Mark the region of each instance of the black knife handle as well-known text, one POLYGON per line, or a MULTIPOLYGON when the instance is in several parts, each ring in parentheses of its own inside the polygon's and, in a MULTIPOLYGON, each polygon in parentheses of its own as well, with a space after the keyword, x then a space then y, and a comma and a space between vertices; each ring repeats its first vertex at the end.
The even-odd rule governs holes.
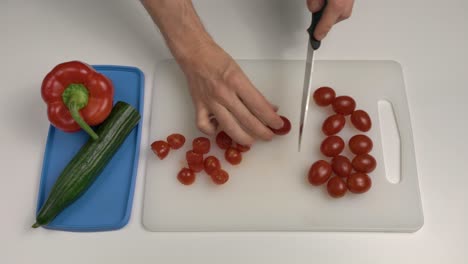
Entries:
POLYGON ((309 34, 309 37, 310 43, 313 49, 316 50, 320 47, 321 41, 315 39, 314 34, 316 27, 321 19, 323 12, 325 9, 327 5, 328 1, 326 0, 324 0, 324 4, 320 10, 316 12, 312 13, 312 21, 310 26, 307 30, 309 34))

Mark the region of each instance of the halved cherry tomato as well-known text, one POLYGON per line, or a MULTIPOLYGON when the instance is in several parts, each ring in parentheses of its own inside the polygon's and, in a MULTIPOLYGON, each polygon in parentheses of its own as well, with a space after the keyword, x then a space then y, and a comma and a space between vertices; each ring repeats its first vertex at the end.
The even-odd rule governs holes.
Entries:
POLYGON ((348 177, 351 173, 353 168, 351 162, 347 157, 340 155, 338 155, 332 159, 331 164, 333 172, 338 176, 343 177, 348 177))
POLYGON ((240 151, 235 148, 231 147, 229 147, 225 152, 225 158, 230 164, 235 165, 239 165, 242 160, 242 155, 240 151))
POLYGON ((285 135, 289 133, 291 129, 291 124, 289 120, 285 117, 284 116, 280 116, 283 121, 283 126, 279 129, 274 129, 270 127, 270 129, 274 134, 279 135, 285 135))
POLYGON ((345 115, 349 115, 352 114, 355 109, 356 105, 356 103, 354 99, 349 96, 337 96, 333 102, 332 106, 335 112, 339 114, 345 115))
POLYGON ((365 135, 359 134, 350 138, 348 145, 352 153, 359 155, 360 154, 365 154, 369 153, 372 149, 373 147, 373 143, 371 139, 367 136, 365 135))
POLYGON ((200 172, 202 171, 204 167, 203 158, 203 154, 197 153, 192 150, 190 150, 186 152, 186 157, 187 163, 190 169, 191 169, 195 172, 200 172))
POLYGON ((210 141, 208 138, 204 137, 198 137, 194 139, 192 144, 193 146, 193 151, 197 153, 203 154, 207 154, 209 151, 211 146, 210 141))
POLYGON ((366 192, 371 188, 372 184, 372 182, 370 178, 367 174, 361 173, 353 173, 347 180, 347 186, 350 191, 358 194, 366 192))
POLYGON ((361 154, 353 158, 352 163, 354 169, 359 172, 369 173, 373 171, 376 167, 376 161, 374 157, 368 154, 361 154))
POLYGON ((329 116, 324 122, 322 126, 322 130, 324 134, 328 136, 336 134, 342 130, 345 125, 345 118, 343 115, 339 114, 335 114, 330 116, 329 116))
POLYGON ((205 158, 204 162, 204 166, 205 172, 209 175, 211 175, 213 172, 214 171, 218 169, 221 169, 221 165, 219 159, 214 156, 209 156, 205 158))
POLYGON ((221 169, 217 169, 210 175, 214 183, 220 185, 226 183, 229 179, 229 174, 225 171, 221 169))
POLYGON ((366 112, 362 110, 357 110, 353 112, 351 116, 351 121, 354 126, 359 130, 365 132, 369 131, 370 130, 372 126, 372 122, 370 117, 367 112, 366 112))
POLYGON ((347 186, 343 179, 339 177, 333 177, 328 181, 327 186, 327 191, 330 196, 334 198, 339 198, 344 196, 347 191, 347 186))
POLYGON ((184 136, 180 134, 176 133, 172 134, 167 137, 167 141, 168 143, 172 149, 177 149, 181 148, 185 143, 185 139, 186 140, 184 136))
POLYGON ((168 154, 170 149, 170 145, 166 142, 162 140, 160 140, 153 142, 151 145, 152 151, 157 155, 160 160, 163 160, 168 154))
POLYGON ((314 100, 317 105, 321 106, 325 106, 329 105, 334 101, 336 94, 334 90, 332 88, 328 87, 321 87, 317 89, 316 89, 313 95, 314 100))
POLYGON ((330 164, 327 161, 323 160, 319 160, 314 163, 311 166, 308 173, 308 179, 309 183, 315 186, 318 186, 323 184, 328 181, 332 173, 332 169, 330 164))
POLYGON ((321 144, 320 149, 323 154, 328 157, 334 157, 338 155, 343 151, 345 144, 342 138, 338 136, 334 135, 335 136, 330 136, 325 139, 321 144))
POLYGON ((182 168, 180 172, 178 173, 177 178, 179 181, 180 182, 185 185, 191 185, 195 180, 195 175, 194 171, 188 168, 182 168))
POLYGON ((216 138, 216 142, 219 148, 223 149, 227 149, 228 148, 232 145, 232 141, 231 137, 224 132, 225 131, 221 131, 217 134, 216 138))
POLYGON ((234 148, 235 148, 241 152, 246 152, 250 150, 250 146, 246 145, 243 145, 236 143, 234 144, 234 148))

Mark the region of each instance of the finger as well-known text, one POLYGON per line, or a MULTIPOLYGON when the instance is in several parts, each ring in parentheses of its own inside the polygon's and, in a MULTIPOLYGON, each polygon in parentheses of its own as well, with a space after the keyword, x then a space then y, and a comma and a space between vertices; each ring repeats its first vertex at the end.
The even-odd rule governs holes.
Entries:
POLYGON ((307 0, 307 4, 309 11, 313 13, 319 11, 321 9, 324 4, 324 0, 307 0))
POLYGON ((268 102, 264 96, 255 88, 244 74, 241 74, 232 85, 236 87, 237 94, 239 98, 241 98, 245 105, 251 113, 262 121, 266 125, 275 129, 279 129, 283 126, 283 122, 279 115, 275 112, 270 102, 268 102))
POLYGON ((213 103, 210 107, 220 125, 221 129, 223 130, 236 142, 243 145, 252 145, 255 139, 247 133, 247 132, 243 130, 232 114, 223 106, 217 103, 213 103))
POLYGON ((352 14, 354 1, 350 1, 349 4, 342 13, 338 20, 337 19, 337 23, 347 19, 351 17, 352 14))
POLYGON ((213 135, 216 131, 217 127, 216 127, 215 123, 212 122, 210 117, 210 113, 204 104, 200 103, 198 104, 197 105, 197 110, 196 123, 199 130, 208 135, 213 135))
MULTIPOLYGON (((279 106, 270 102, 267 101, 272 109, 273 109, 274 112, 278 112, 279 108, 279 106)), ((243 100, 240 98, 239 99, 240 101, 245 104, 243 100)))
POLYGON ((279 106, 272 104, 270 104, 273 109, 273 111, 278 112, 279 108, 279 106))
POLYGON ((325 9, 321 18, 314 32, 314 37, 319 41, 326 37, 326 36, 333 26, 338 20, 341 15, 342 12, 341 7, 334 4, 332 4, 336 2, 330 2, 325 9))
POLYGON ((252 135, 263 140, 268 140, 268 141, 272 139, 274 135, 272 131, 268 128, 257 118, 250 112, 244 104, 239 98, 234 98, 236 99, 232 99, 230 104, 225 106, 229 110, 242 126, 246 130, 252 135))

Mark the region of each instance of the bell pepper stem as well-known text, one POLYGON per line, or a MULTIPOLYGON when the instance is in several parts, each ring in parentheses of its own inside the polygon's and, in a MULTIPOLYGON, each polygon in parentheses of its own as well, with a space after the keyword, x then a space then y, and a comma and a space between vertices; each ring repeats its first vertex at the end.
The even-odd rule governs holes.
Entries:
POLYGON ((63 102, 69 110, 72 117, 76 122, 84 131, 88 133, 93 140, 97 140, 99 137, 93 130, 85 121, 81 116, 79 112, 82 108, 86 106, 88 102, 88 91, 84 85, 80 84, 70 84, 65 90, 62 95, 63 102))
POLYGON ((73 118, 84 131, 88 133, 93 140, 97 140, 99 138, 98 136, 93 130, 83 119, 79 113, 79 109, 77 105, 75 103, 71 103, 68 108, 73 118))

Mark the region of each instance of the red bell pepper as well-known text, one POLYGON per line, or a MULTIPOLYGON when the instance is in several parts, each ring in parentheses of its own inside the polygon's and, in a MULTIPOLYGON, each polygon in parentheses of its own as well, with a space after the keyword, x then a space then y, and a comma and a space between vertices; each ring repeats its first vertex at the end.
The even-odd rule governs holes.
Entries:
POLYGON ((99 73, 87 64, 77 61, 68 61, 60 64, 54 67, 44 78, 41 89, 41 94, 48 107, 48 120, 56 127, 67 132, 73 132, 77 131, 81 128, 87 132, 93 139, 97 139, 98 135, 89 127, 102 123, 109 115, 112 109, 113 105, 114 88, 112 82, 105 76, 99 73))

